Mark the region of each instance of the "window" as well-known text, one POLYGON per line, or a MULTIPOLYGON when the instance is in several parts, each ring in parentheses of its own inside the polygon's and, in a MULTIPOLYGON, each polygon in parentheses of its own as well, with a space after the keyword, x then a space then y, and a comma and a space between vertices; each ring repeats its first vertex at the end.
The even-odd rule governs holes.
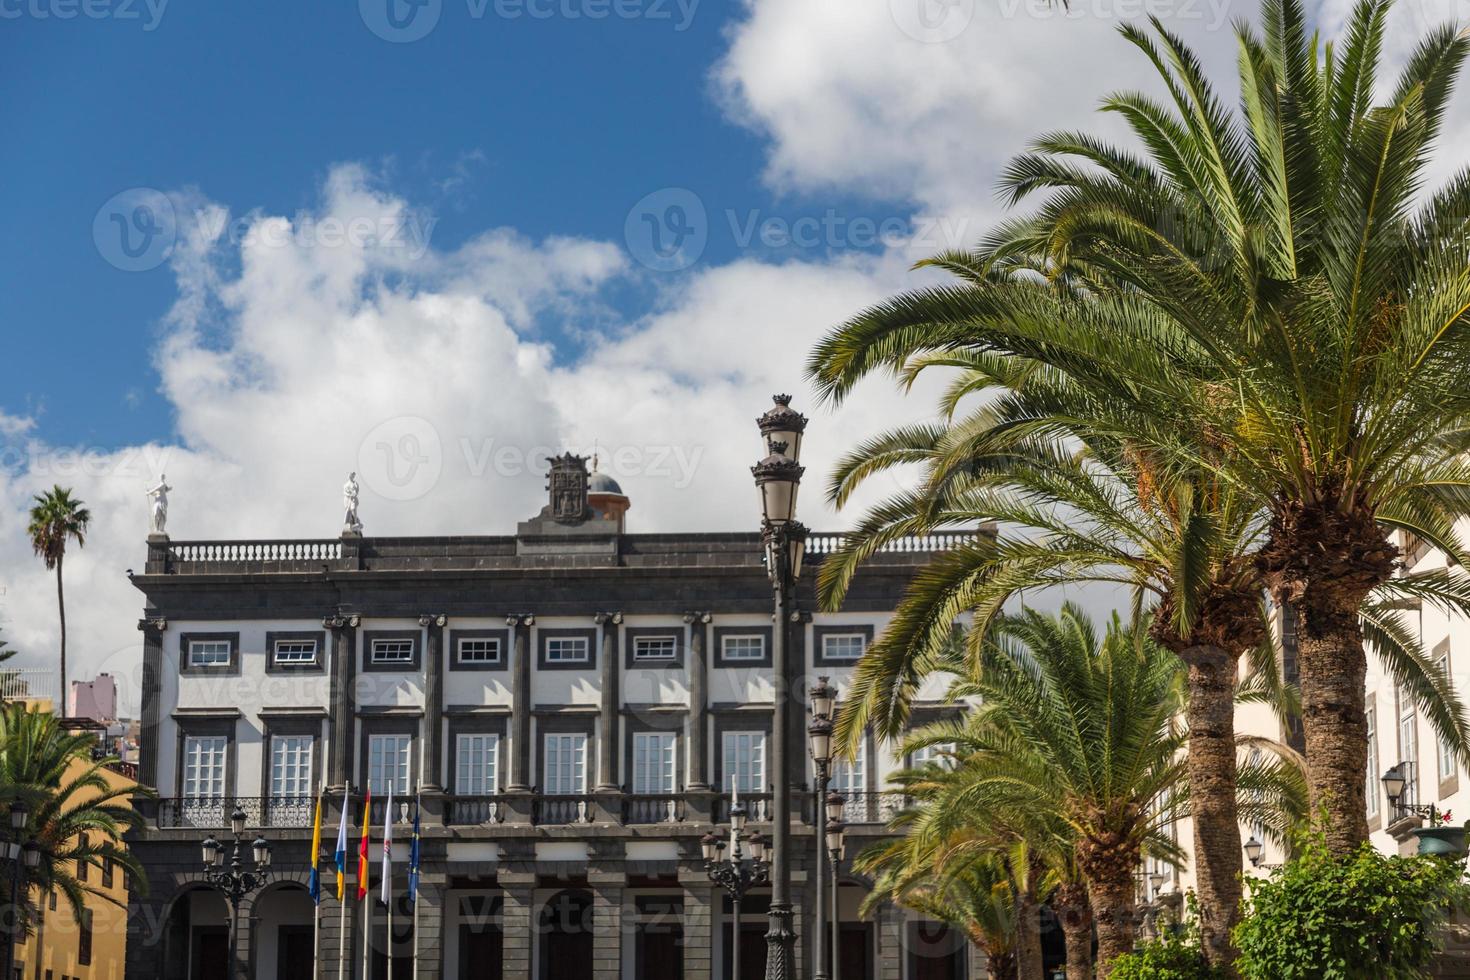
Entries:
POLYGON ((273 655, 274 663, 278 665, 315 665, 317 658, 317 645, 315 639, 277 639, 274 644, 273 655))
POLYGON ((499 792, 498 779, 498 760, 499 738, 498 734, 458 734, 456 742, 456 771, 455 794, 468 796, 493 795, 499 792))
POLYGON ((865 779, 866 761, 866 751, 865 747, 857 753, 856 758, 851 760, 843 758, 834 759, 834 763, 831 781, 831 788, 850 799, 859 794, 865 793, 867 788, 865 779))
POLYGON ((1398 689, 1397 694, 1399 713, 1399 744, 1401 761, 1407 764, 1404 774, 1405 782, 1401 803, 1405 806, 1418 803, 1417 784, 1418 780, 1417 767, 1417 719, 1414 701, 1404 690, 1398 689))
POLYGON ((633 756, 632 793, 640 795, 667 795, 675 792, 677 735, 671 732, 638 732, 633 735, 633 756))
POLYGON ((585 663, 589 661, 589 643, 586 637, 550 637, 546 638, 545 659, 547 663, 585 663))
POLYGON ((578 733, 554 733, 546 735, 544 739, 545 757, 544 761, 545 781, 544 792, 553 796, 585 793, 587 735, 578 733))
POLYGON ((108 857, 103 857, 102 862, 102 870, 101 883, 104 888, 112 888, 114 884, 114 863, 112 858, 108 857))
POLYGON ((822 658, 826 661, 855 661, 861 658, 866 646, 866 635, 862 633, 833 633, 822 636, 822 658))
POLYGON ((312 796, 312 757, 315 739, 306 735, 272 736, 271 750, 270 796, 278 798, 294 797, 304 798, 312 796))
MULTIPOLYGON (((1457 766, 1454 745, 1440 738, 1437 745, 1438 776, 1441 781, 1453 778, 1457 772, 1457 766)), ((1450 677, 1450 668, 1449 653, 1447 649, 1436 661, 1436 666, 1446 677, 1450 677)))
POLYGON ((85 907, 81 912, 79 927, 78 952, 78 964, 85 966, 91 964, 92 956, 93 914, 91 909, 85 907))
POLYGON ((1369 817, 1375 817, 1379 812, 1379 795, 1381 784, 1381 777, 1379 771, 1379 759, 1376 716, 1376 705, 1369 705, 1366 711, 1367 739, 1366 810, 1369 817))
MULTIPOLYGON (((89 881, 90 859, 84 858, 78 858, 76 862, 77 866, 76 877, 79 882, 85 883, 89 881)), ((89 847, 89 839, 87 834, 84 833, 79 836, 79 841, 80 849, 85 850, 89 847)))
POLYGON ((658 636, 639 636, 634 639, 633 657, 634 661, 643 660, 664 661, 676 659, 677 653, 677 638, 672 635, 660 635, 658 636))
POLYGON ((955 744, 946 742, 925 746, 913 752, 910 757, 912 768, 919 768, 931 764, 935 764, 947 769, 953 767, 954 763, 953 754, 956 748, 955 744))
POLYGON ((395 796, 406 797, 409 791, 409 768, 412 737, 408 734, 370 735, 369 742, 369 760, 368 785, 371 793, 376 796, 386 795, 390 785, 395 796))
POLYGON ((459 638, 457 646, 458 662, 462 664, 498 664, 501 660, 501 640, 497 637, 483 637, 481 638, 459 638))
POLYGON ((765 659, 765 637, 760 634, 731 634, 722 637, 721 658, 727 661, 761 661, 765 659))
POLYGON ((763 793, 767 791, 765 772, 765 755, 766 733, 758 731, 728 731, 723 734, 722 744, 723 768, 722 776, 724 784, 720 789, 727 793, 734 787, 742 793, 763 793))
POLYGON ((190 667, 228 667, 231 662, 231 644, 229 640, 220 639, 210 640, 190 640, 188 644, 188 663, 190 667))
POLYGON ((373 639, 371 645, 371 662, 375 664, 412 664, 414 659, 414 640, 405 638, 403 639, 373 639))
POLYGON ((183 776, 182 795, 187 799, 221 798, 225 795, 226 757, 228 739, 223 736, 185 736, 183 750, 183 776))
POLYGON ((56 892, 53 888, 48 894, 48 907, 50 911, 56 911, 58 907, 58 901, 56 892))

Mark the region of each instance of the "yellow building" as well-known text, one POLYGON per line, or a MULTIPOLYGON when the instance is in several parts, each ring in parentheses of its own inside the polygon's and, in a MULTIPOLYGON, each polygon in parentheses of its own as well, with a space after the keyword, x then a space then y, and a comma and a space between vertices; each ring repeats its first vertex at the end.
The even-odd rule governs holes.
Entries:
MULTIPOLYGON (((79 866, 73 871, 82 882, 108 894, 117 904, 95 895, 86 896, 82 922, 76 922, 64 896, 32 894, 32 900, 39 903, 41 916, 33 932, 17 945, 15 959, 17 980, 123 980, 127 931, 128 877, 122 867, 104 866, 79 866)), ((111 786, 136 786, 130 765, 119 764, 103 771, 111 786)), ((87 719, 64 719, 68 728, 78 731, 104 731, 103 727, 87 719)), ((68 777, 80 772, 90 761, 80 758, 73 761, 68 777)))

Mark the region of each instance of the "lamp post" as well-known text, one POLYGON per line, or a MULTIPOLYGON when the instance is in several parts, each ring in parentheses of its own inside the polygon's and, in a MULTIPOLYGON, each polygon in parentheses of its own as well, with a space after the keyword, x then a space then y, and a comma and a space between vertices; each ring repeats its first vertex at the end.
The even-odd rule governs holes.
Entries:
POLYGON ((21 837, 29 816, 28 808, 23 801, 18 799, 11 803, 9 812, 12 840, 5 844, 5 855, 11 862, 7 937, 4 978, 11 978, 14 973, 14 960, 21 922, 17 909, 20 879, 24 876, 26 868, 35 868, 39 862, 40 850, 33 840, 22 846, 21 837))
POLYGON ((826 918, 824 881, 826 818, 825 800, 830 777, 829 767, 832 759, 832 714, 835 692, 823 675, 808 693, 811 706, 812 719, 808 729, 810 749, 814 765, 816 789, 813 799, 816 828, 816 852, 815 883, 816 887, 814 961, 813 980, 829 980, 826 945, 824 939, 826 918))
POLYGON ((239 905, 243 897, 261 887, 270 880, 271 846, 261 834, 250 844, 255 867, 247 868, 242 860, 241 851, 247 816, 238 805, 231 815, 231 829, 234 841, 228 865, 226 864, 225 845, 219 842, 211 835, 201 842, 202 878, 225 894, 230 907, 230 915, 228 941, 228 971, 230 976, 243 978, 244 974, 239 970, 236 954, 239 905))
POLYGON ((773 796, 770 870, 771 892, 766 973, 767 980, 790 980, 793 976, 789 847, 791 812, 791 787, 788 769, 790 702, 787 630, 794 615, 794 596, 806 545, 807 529, 795 520, 797 492, 804 469, 798 460, 807 419, 790 408, 790 395, 775 395, 775 405, 756 421, 769 453, 751 469, 762 501, 762 540, 774 594, 772 755, 776 773, 773 796))
POLYGON ((1389 805, 1401 816, 1411 814, 1427 818, 1432 826, 1438 822, 1439 813, 1435 804, 1420 805, 1401 801, 1413 775, 1413 763, 1401 761, 1386 772, 1381 779, 1389 805))
POLYGON ((765 839, 758 832, 749 836, 750 852, 748 859, 742 847, 746 814, 745 808, 736 802, 731 808, 730 857, 721 856, 726 844, 723 837, 713 832, 703 835, 701 842, 707 873, 712 881, 724 889, 732 898, 732 980, 740 980, 740 923, 743 900, 750 888, 768 881, 769 865, 765 839))
POLYGON ((839 872, 845 844, 845 825, 840 818, 841 810, 845 801, 839 794, 833 793, 827 799, 828 820, 825 831, 825 842, 831 865, 831 908, 832 980, 838 980, 841 974, 840 951, 840 937, 841 917, 838 903, 839 889, 839 872))

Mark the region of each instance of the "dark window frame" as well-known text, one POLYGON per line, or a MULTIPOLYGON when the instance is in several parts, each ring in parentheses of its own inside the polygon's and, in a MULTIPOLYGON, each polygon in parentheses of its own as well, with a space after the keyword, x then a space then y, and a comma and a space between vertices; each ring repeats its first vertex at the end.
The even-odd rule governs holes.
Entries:
POLYGON ((863 656, 871 646, 874 638, 874 627, 870 624, 840 625, 836 624, 813 625, 812 638, 812 661, 814 666, 851 667, 860 661, 862 655, 855 659, 834 659, 825 656, 825 639, 830 636, 859 635, 864 637, 863 656))
POLYGON ((267 631, 266 636, 266 663, 265 670, 267 674, 294 674, 298 673, 317 674, 325 673, 326 630, 303 630, 301 631, 267 631), (313 640, 316 646, 314 659, 310 662, 277 663, 275 648, 277 641, 300 641, 313 640))
POLYGON ((226 769, 223 799, 229 799, 237 796, 238 774, 237 755, 238 743, 237 726, 240 716, 232 715, 227 717, 176 718, 177 742, 175 777, 175 795, 179 798, 184 798, 185 768, 185 743, 189 737, 217 737, 222 736, 226 739, 225 758, 226 769))
POLYGON ((423 652, 422 633, 421 629, 396 629, 362 630, 361 669, 365 672, 400 673, 413 673, 421 670, 423 652), (373 642, 380 640, 387 641, 408 640, 412 642, 411 660, 403 661, 376 662, 373 658, 373 642))
POLYGON ((652 626, 624 627, 624 669, 683 669, 685 664, 688 642, 686 625, 681 623, 675 626, 662 627, 652 626), (674 655, 669 658, 640 658, 636 656, 637 640, 653 637, 672 637, 674 641, 674 655))
POLYGON ((449 648, 448 669, 455 671, 505 671, 509 669, 511 638, 509 628, 486 628, 484 629, 450 629, 448 638, 449 648), (497 660, 490 662, 465 662, 460 659, 459 642, 463 639, 496 639, 499 643, 499 654, 497 660))
POLYGON ((460 715, 449 718, 448 734, 445 754, 448 766, 446 785, 451 796, 463 795, 458 786, 458 740, 460 735, 475 735, 492 734, 498 737, 496 756, 497 793, 502 792, 507 780, 509 762, 507 728, 509 719, 504 715, 460 715))
POLYGON ((418 757, 423 736, 420 717, 379 717, 365 716, 360 718, 359 762, 360 787, 365 791, 369 785, 371 766, 370 752, 371 738, 376 735, 409 735, 410 780, 413 774, 413 760, 418 757))
POLYGON ((724 735, 729 732, 764 732, 766 739, 763 765, 766 786, 759 793, 773 793, 775 781, 773 769, 771 738, 773 730, 774 710, 767 707, 760 709, 736 709, 711 712, 714 722, 712 749, 713 753, 710 769, 716 790, 721 795, 729 794, 728 774, 724 772, 724 735))
POLYGON ((634 794, 634 744, 636 734, 673 734, 675 738, 675 768, 673 793, 678 794, 682 793, 687 782, 687 738, 685 727, 688 715, 686 711, 671 711, 654 713, 624 711, 623 785, 625 793, 634 794))
POLYGON ((308 736, 312 737, 311 760, 312 766, 311 783, 320 783, 323 746, 321 718, 317 716, 301 716, 261 714, 262 749, 261 782, 261 799, 274 798, 270 789, 274 763, 273 741, 276 736, 308 736))
POLYGON ((240 655, 240 633, 236 631, 215 631, 213 632, 189 632, 179 634, 179 673, 183 675, 204 676, 239 676, 241 672, 240 655), (201 665, 195 666, 190 664, 190 646, 195 641, 227 641, 230 646, 228 663, 219 665, 201 665))
POLYGON ((598 629, 590 628, 549 628, 537 630, 537 667, 541 670, 578 670, 585 671, 596 670, 598 665, 598 629), (548 661, 547 656, 549 639, 582 638, 587 642, 588 656, 587 661, 577 662, 548 661))
POLYGON ((583 777, 583 793, 590 793, 596 782, 599 762, 598 753, 604 749, 598 745, 596 736, 597 714, 579 713, 555 713, 539 715, 536 720, 536 793, 547 795, 545 736, 553 734, 583 734, 586 738, 585 767, 583 777))
POLYGON ((720 668, 769 668, 773 666, 773 627, 769 625, 735 626, 716 625, 713 632, 713 666, 720 668), (724 653, 724 639, 728 636, 744 636, 746 635, 759 635, 763 637, 764 647, 764 656, 759 659, 744 659, 726 660, 724 653))

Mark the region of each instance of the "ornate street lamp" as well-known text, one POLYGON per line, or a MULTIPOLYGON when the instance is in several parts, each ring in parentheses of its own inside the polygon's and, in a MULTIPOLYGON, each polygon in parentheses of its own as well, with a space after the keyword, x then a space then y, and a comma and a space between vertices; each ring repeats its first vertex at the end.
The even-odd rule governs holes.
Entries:
POLYGON ((816 899, 815 916, 814 971, 812 980, 829 980, 826 945, 824 940, 826 920, 824 877, 826 820, 825 796, 829 785, 833 726, 831 715, 835 701, 835 692, 828 682, 828 677, 818 677, 817 684, 809 690, 812 718, 808 730, 810 750, 814 765, 816 792, 813 797, 813 808, 815 812, 817 858, 815 872, 816 899))
POLYGON ((7 936, 4 978, 10 978, 15 972, 14 961, 21 923, 21 917, 17 911, 20 879, 25 875, 25 869, 37 867, 39 860, 39 848, 33 840, 22 846, 21 839, 29 818, 29 809, 22 800, 16 799, 10 803, 9 816, 13 840, 6 843, 6 856, 14 863, 10 873, 9 927, 7 936))
POLYGON ((721 887, 730 895, 732 902, 732 972, 736 980, 740 977, 740 924, 743 899, 752 887, 766 882, 769 878, 769 866, 765 839, 758 832, 749 836, 749 857, 742 848, 742 841, 746 840, 742 830, 746 815, 743 807, 736 803, 731 809, 732 830, 729 836, 731 852, 727 859, 722 855, 727 843, 721 835, 711 832, 700 838, 707 874, 713 882, 721 887))
POLYGON ((1259 867, 1262 857, 1264 848, 1263 844, 1253 833, 1243 845, 1244 853, 1253 867, 1259 867))
POLYGON ((831 909, 832 980, 838 980, 841 973, 840 952, 841 948, 840 941, 841 917, 839 903, 840 868, 845 844, 845 824, 840 818, 842 798, 835 793, 828 797, 828 815, 830 819, 825 829, 825 843, 831 865, 831 909), (832 813, 832 795, 837 797, 836 814, 832 813))
POLYGON ((250 846, 254 867, 246 867, 241 852, 247 819, 246 813, 237 805, 230 818, 231 829, 234 839, 228 866, 226 866, 226 847, 210 835, 201 842, 202 879, 220 890, 226 898, 230 907, 228 950, 229 973, 232 977, 243 978, 236 955, 238 935, 239 906, 243 898, 269 882, 272 857, 271 844, 259 833, 250 846))
POLYGON ((768 453, 752 469, 762 506, 762 540, 774 593, 772 754, 776 776, 771 812, 772 834, 769 876, 771 883, 766 980, 787 980, 794 976, 792 958, 794 939, 791 922, 789 847, 791 795, 788 763, 790 702, 787 630, 792 619, 796 585, 803 562, 807 529, 796 521, 797 494, 804 470, 799 461, 807 418, 790 408, 790 395, 775 395, 774 406, 756 421, 768 453))

